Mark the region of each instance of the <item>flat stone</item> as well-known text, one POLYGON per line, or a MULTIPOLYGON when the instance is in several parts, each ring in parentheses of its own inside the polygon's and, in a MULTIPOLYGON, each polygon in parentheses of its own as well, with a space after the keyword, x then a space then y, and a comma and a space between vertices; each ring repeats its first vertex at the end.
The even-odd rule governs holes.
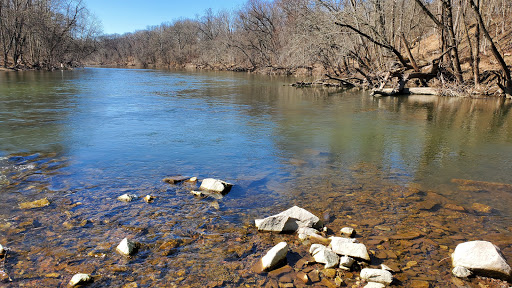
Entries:
POLYGON ((460 266, 457 266, 452 269, 452 274, 457 277, 460 278, 466 278, 471 276, 472 274, 472 272, 468 269, 464 267, 460 266))
POLYGON ((368 283, 363 287, 366 288, 383 288, 387 286, 381 283, 374 282, 370 282, 368 283))
POLYGON ((492 212, 493 208, 489 206, 484 204, 478 203, 473 203, 471 207, 475 210, 482 213, 488 213, 492 212))
POLYGON ((323 275, 328 278, 333 278, 335 277, 337 272, 336 269, 328 268, 327 270, 327 268, 322 270, 323 275))
POLYGON ((233 185, 233 184, 220 180, 211 178, 207 178, 203 180, 199 189, 202 190, 210 191, 218 193, 225 194, 229 192, 233 185))
POLYGON ((381 283, 387 285, 391 284, 393 280, 393 278, 392 274, 388 271, 380 269, 377 269, 365 268, 361 270, 360 275, 361 279, 365 280, 369 282, 374 282, 381 283))
POLYGON ((126 202, 130 202, 137 198, 138 196, 134 194, 124 194, 116 198, 120 201, 126 202))
POLYGON ((320 279, 319 274, 317 270, 314 270, 310 272, 309 271, 308 275, 312 283, 320 281, 320 279))
POLYGON ((507 263, 498 247, 487 241, 471 241, 458 244, 451 256, 452 258, 452 264, 454 267, 461 266, 466 268, 477 274, 484 276, 503 278, 507 278, 511 276, 512 272, 512 268, 507 263))
POLYGON ((345 235, 349 237, 353 237, 355 235, 355 231, 354 228, 350 227, 345 227, 340 230, 341 234, 345 235))
POLYGON ((325 264, 325 268, 332 268, 338 266, 339 260, 339 256, 326 246, 319 244, 312 244, 309 251, 313 257, 316 262, 325 264))
POLYGON ((127 239, 129 238, 124 238, 116 248, 116 249, 119 253, 124 255, 127 256, 134 254, 137 247, 136 243, 129 240, 127 239))
POLYGON ((362 260, 370 261, 370 257, 367 251, 367 249, 365 245, 360 243, 350 243, 335 241, 331 241, 331 245, 330 246, 333 251, 338 254, 355 258, 364 259, 362 260))
POLYGON ((80 274, 75 274, 71 279, 68 284, 71 288, 72 287, 79 285, 83 285, 92 282, 93 278, 88 274, 78 273, 80 274))
POLYGON ((310 280, 308 276, 305 272, 301 271, 299 271, 296 275, 296 277, 302 281, 306 284, 309 284, 310 282, 310 280))
POLYGON ((285 259, 288 251, 288 244, 285 242, 281 242, 272 248, 262 257, 261 261, 262 265, 262 269, 265 271, 272 270, 274 267, 285 259))
POLYGON ((430 288, 430 283, 428 281, 422 280, 411 280, 410 288, 430 288))
POLYGON ((398 240, 411 240, 420 237, 422 234, 418 232, 407 232, 405 233, 401 233, 394 235, 388 238, 398 240))
POLYGON ((466 209, 462 206, 456 205, 457 204, 448 203, 444 205, 444 208, 447 209, 457 211, 464 212, 465 210, 466 209))
POLYGON ((20 209, 28 209, 44 207, 50 205, 50 203, 48 199, 46 198, 42 198, 44 199, 36 200, 36 201, 20 203, 19 205, 20 209))
POLYGON ((176 176, 170 176, 163 179, 162 181, 171 184, 176 184, 184 181, 189 179, 189 177, 178 175, 174 175, 176 176))

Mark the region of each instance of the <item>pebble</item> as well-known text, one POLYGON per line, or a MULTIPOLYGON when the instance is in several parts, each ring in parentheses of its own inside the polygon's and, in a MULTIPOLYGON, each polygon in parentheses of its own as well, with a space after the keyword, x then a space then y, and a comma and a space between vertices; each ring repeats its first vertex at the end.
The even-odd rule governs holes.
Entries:
POLYGON ((19 205, 20 209, 29 209, 43 207, 50 205, 50 203, 48 199, 46 198, 42 198, 44 199, 36 200, 36 201, 20 203, 19 205))
POLYGON ((155 197, 150 195, 146 195, 144 198, 144 201, 148 203, 154 202, 152 201, 156 198, 155 197))
POLYGON ((92 282, 93 278, 88 274, 79 273, 74 275, 69 282, 68 286, 73 287, 79 285, 88 284, 86 283, 92 282))
POLYGON ((354 228, 349 227, 345 227, 340 230, 340 231, 342 235, 345 235, 349 237, 353 237, 355 235, 355 231, 354 228))
POLYGON ((134 200, 134 199, 138 197, 137 195, 133 194, 124 194, 116 198, 120 201, 126 202, 130 202, 134 200))
POLYGON ((5 250, 3 246, 0 244, 0 256, 3 256, 5 254, 5 250))
POLYGON ((452 269, 452 274, 457 277, 460 278, 466 278, 471 276, 472 274, 472 272, 468 269, 464 267, 460 266, 457 266, 452 269))
POLYGON ((302 271, 301 271, 297 273, 296 276, 298 279, 302 280, 305 284, 309 284, 310 280, 307 274, 302 271))
POLYGON ((340 268, 345 270, 346 269, 350 270, 355 261, 356 260, 348 256, 342 256, 340 259, 340 268))
POLYGON ((126 238, 124 238, 116 248, 117 251, 122 254, 126 256, 128 256, 132 255, 135 251, 136 247, 136 243, 135 243, 131 241, 126 238))
POLYGON ((361 270, 360 275, 361 279, 365 280, 369 282, 375 282, 384 284, 388 285, 392 283, 393 279, 393 278, 392 274, 388 271, 380 269, 377 269, 365 268, 361 270))

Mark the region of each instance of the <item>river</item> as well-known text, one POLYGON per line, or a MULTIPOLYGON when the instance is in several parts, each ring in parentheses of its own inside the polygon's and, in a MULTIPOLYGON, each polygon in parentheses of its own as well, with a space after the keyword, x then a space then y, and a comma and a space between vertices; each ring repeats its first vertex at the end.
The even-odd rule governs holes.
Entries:
MULTIPOLYGON (((307 244, 300 243, 296 235, 261 233, 253 225, 254 219, 271 215, 295 205, 305 208, 322 218, 333 235, 344 226, 355 227, 360 241, 372 251, 372 265, 382 262, 398 267, 397 279, 405 286, 427 282, 440 288, 452 285, 449 256, 456 244, 466 240, 488 240, 500 247, 507 258, 512 259, 512 128, 511 101, 496 98, 478 99, 421 96, 374 98, 364 91, 341 91, 331 88, 297 88, 289 86, 296 79, 227 72, 190 72, 138 69, 85 68, 68 71, 46 72, 37 71, 0 72, 0 242, 10 249, 3 268, 13 281, 3 283, 10 287, 64 287, 75 272, 91 273, 95 276, 92 287, 135 285, 139 287, 204 286, 234 287, 271 285, 284 279, 253 273, 249 267, 278 241, 290 241, 293 252, 288 261, 291 266, 300 258, 308 257, 307 244), (219 178, 235 185, 223 199, 199 199, 188 193, 195 187, 163 183, 162 179, 172 175, 219 178), (125 236, 141 244, 137 254, 128 259, 117 254, 114 248, 125 236), (123 193, 155 196, 153 203, 145 203, 141 198, 128 204, 115 199, 123 193), (42 208, 20 209, 19 203, 48 198, 50 205, 42 208), (409 239, 396 236, 411 232, 420 235, 409 239)), ((355 286, 357 275, 345 272, 345 282, 355 286)))

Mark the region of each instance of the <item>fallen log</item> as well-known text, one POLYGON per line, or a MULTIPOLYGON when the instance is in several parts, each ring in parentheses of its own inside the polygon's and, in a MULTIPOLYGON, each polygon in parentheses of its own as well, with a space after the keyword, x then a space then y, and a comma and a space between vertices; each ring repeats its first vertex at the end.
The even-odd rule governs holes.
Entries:
POLYGON ((395 96, 406 95, 428 95, 437 96, 439 95, 439 91, 437 89, 428 87, 412 87, 410 88, 403 88, 401 91, 393 88, 389 88, 377 89, 373 90, 371 95, 375 97, 395 96))

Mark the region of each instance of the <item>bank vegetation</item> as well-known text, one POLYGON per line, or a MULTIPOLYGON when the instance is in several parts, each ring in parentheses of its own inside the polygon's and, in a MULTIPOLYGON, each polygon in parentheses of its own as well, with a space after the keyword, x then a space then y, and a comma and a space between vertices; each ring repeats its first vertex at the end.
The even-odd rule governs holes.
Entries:
MULTIPOLYGON (((448 95, 496 94, 512 96, 512 81, 510 69, 512 46, 512 2, 508 0, 250 0, 236 10, 215 12, 208 10, 193 19, 179 19, 132 33, 96 36, 90 18, 80 16, 86 14, 81 2, 60 0, 0 0, 2 4, 2 33, 0 37, 4 54, 12 56, 11 65, 34 65, 54 67, 55 63, 84 62, 88 64, 126 66, 165 67, 259 72, 269 74, 288 74, 316 76, 323 83, 346 87, 362 87, 374 90, 375 95, 392 95, 415 91, 448 95), (14 7, 12 3, 31 3, 24 5, 27 14, 3 12, 14 7), (61 3, 50 9, 42 9, 44 3, 55 3, 61 3), (4 23, 23 23, 21 30, 11 24, 4 23), (21 22, 14 17, 26 17, 21 22), (15 31, 23 31, 22 36, 15 31)), ((315 82, 303 82, 298 86, 307 86, 315 82)))

